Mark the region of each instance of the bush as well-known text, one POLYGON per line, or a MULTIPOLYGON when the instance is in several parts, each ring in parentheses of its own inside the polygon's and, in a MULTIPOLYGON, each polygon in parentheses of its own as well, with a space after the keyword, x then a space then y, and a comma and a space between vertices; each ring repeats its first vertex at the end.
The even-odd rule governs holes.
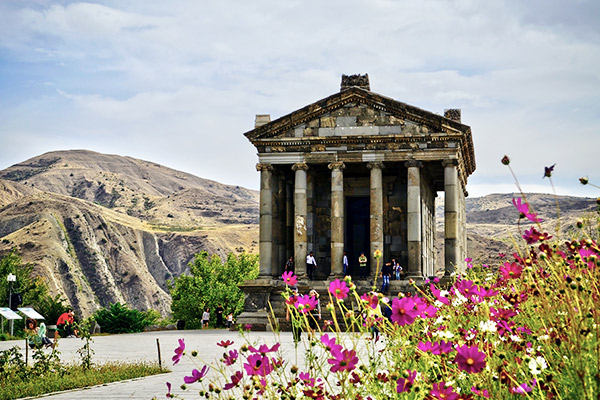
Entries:
POLYGON ((156 323, 160 316, 158 312, 154 310, 142 311, 131 309, 120 303, 115 303, 106 308, 96 311, 92 317, 100 326, 103 332, 108 333, 127 333, 142 332, 145 327, 156 323))

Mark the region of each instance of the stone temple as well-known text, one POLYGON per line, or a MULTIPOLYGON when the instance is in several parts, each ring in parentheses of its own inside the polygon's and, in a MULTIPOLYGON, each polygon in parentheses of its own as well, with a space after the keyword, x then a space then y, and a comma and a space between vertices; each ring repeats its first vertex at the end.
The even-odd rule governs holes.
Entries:
POLYGON ((362 251, 368 258, 368 279, 372 285, 376 273, 375 250, 382 251, 381 264, 395 258, 403 267, 406 279, 420 280, 437 274, 449 274, 464 264, 466 253, 465 203, 467 178, 476 170, 471 128, 461 123, 460 109, 445 109, 443 116, 418 108, 371 91, 368 75, 343 75, 340 91, 272 121, 269 115, 257 115, 254 129, 244 134, 258 150, 257 169, 260 173, 260 278, 242 287, 246 293, 245 311, 241 318, 258 317, 277 293, 285 263, 290 257, 294 257, 296 274, 310 287, 325 286, 326 281, 342 277, 342 256, 346 252, 354 281, 359 276, 358 258, 362 251), (444 199, 444 261, 444 272, 436 271, 436 246, 435 199, 441 191, 444 199), (312 251, 317 263, 315 282, 306 281, 306 256, 312 251))

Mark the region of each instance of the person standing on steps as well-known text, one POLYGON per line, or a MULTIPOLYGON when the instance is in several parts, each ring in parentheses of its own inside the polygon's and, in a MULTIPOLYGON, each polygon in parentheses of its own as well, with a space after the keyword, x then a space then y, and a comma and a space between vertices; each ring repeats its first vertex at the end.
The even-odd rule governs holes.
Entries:
POLYGON ((347 255, 345 251, 343 254, 343 275, 346 276, 348 275, 348 267, 349 265, 347 255))
POLYGON ((313 280, 314 274, 317 267, 317 263, 315 258, 313 254, 313 252, 310 252, 306 259, 307 267, 307 274, 310 280, 313 280))
POLYGON ((382 268, 381 274, 382 282, 381 292, 384 293, 388 291, 389 289, 390 282, 390 278, 392 273, 392 269, 391 264, 390 262, 384 264, 382 268))
POLYGON ((361 254, 358 259, 358 261, 360 269, 360 278, 362 279, 366 279, 367 269, 367 258, 364 253, 365 252, 361 252, 361 254))
POLYGON ((293 256, 290 256, 289 260, 286 263, 284 269, 284 271, 289 271, 293 273, 294 273, 294 261, 293 256))

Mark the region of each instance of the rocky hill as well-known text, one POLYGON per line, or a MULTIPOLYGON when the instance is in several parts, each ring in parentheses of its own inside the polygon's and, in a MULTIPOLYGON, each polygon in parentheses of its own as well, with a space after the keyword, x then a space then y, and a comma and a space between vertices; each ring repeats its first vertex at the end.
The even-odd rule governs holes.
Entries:
MULTIPOLYGON (((225 257, 229 252, 258 252, 258 192, 207 180, 153 163, 132 158, 80 150, 47 153, 0 171, 0 255, 16 247, 25 261, 34 264, 36 273, 44 277, 54 293, 63 293, 80 315, 87 316, 99 308, 118 301, 139 309, 155 308, 165 315, 171 310, 166 280, 186 271, 194 255, 203 250, 225 257)), ((514 246, 510 237, 520 240, 519 231, 531 227, 523 219, 520 226, 517 212, 511 201, 515 194, 495 194, 479 198, 467 198, 468 255, 476 262, 492 264, 498 261, 498 253, 512 254, 514 246)), ((542 226, 550 232, 568 238, 576 219, 584 213, 597 209, 595 199, 529 194, 526 199, 544 221, 542 226)), ((443 264, 443 199, 437 209, 438 238, 437 265, 443 264)))
POLYGON ((119 301, 139 309, 155 308, 165 315, 170 311, 170 300, 167 290, 167 280, 184 272, 195 254, 203 250, 225 257, 230 252, 257 252, 258 220, 258 192, 238 187, 225 185, 141 160, 80 150, 47 153, 0 171, 0 253, 15 247, 20 250, 25 261, 33 263, 37 273, 46 279, 52 291, 63 293, 79 313, 87 316, 100 307, 119 301))

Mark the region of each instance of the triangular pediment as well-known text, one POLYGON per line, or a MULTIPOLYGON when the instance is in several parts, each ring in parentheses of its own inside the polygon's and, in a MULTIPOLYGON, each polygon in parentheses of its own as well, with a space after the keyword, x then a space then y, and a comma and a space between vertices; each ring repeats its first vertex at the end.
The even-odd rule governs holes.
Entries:
POLYGON ((442 116, 372 92, 358 87, 351 87, 256 128, 244 134, 253 143, 265 140, 288 137, 292 138, 337 136, 406 135, 435 133, 462 134, 470 132, 470 127, 442 116))

